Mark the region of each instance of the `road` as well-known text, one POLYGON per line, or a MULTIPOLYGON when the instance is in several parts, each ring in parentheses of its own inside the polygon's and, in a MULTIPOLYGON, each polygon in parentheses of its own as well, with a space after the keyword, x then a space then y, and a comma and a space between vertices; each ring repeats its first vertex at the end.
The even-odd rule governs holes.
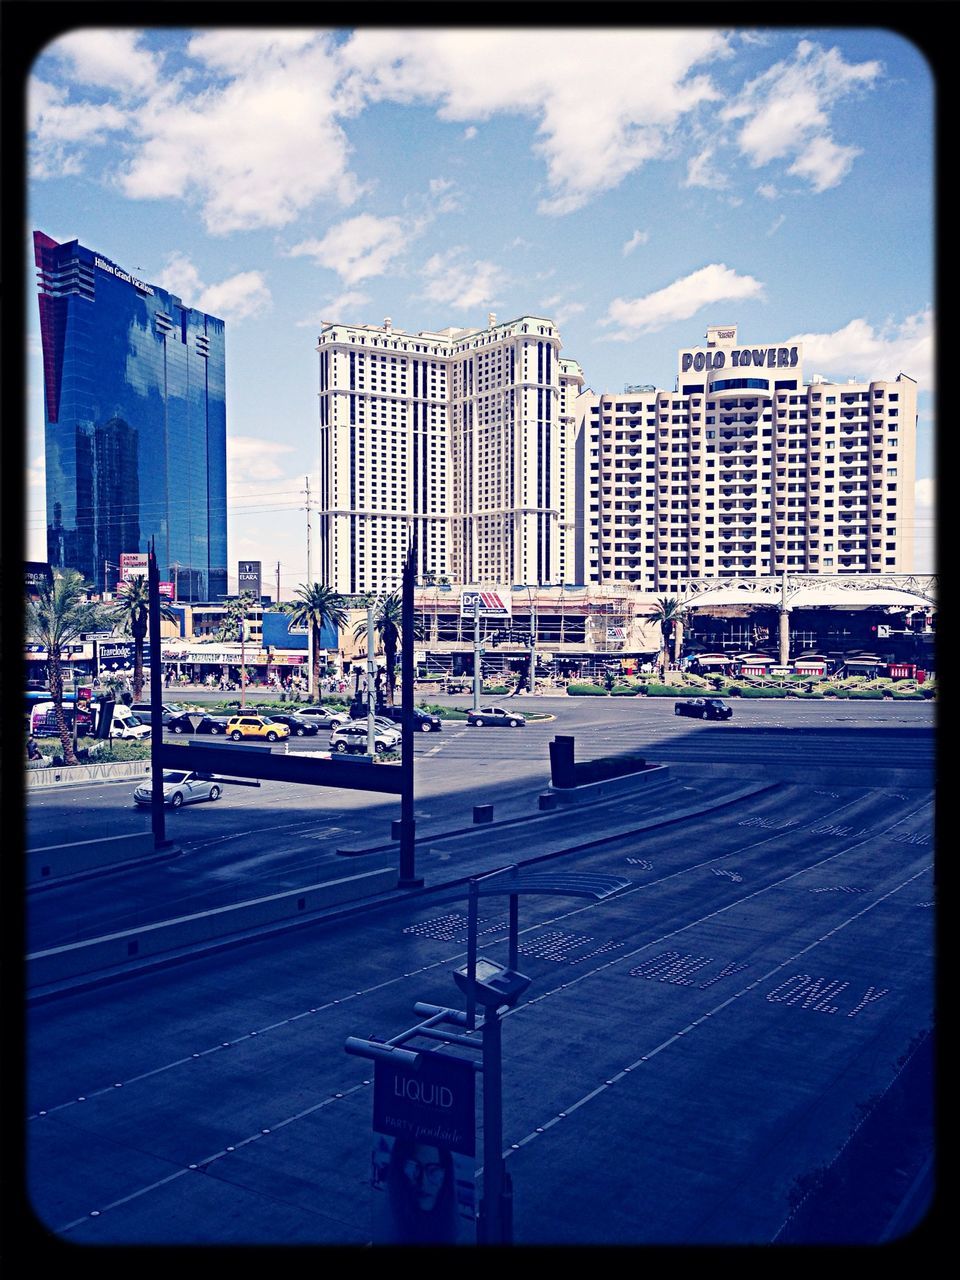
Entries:
MULTIPOLYGON (((473 805, 493 801, 496 817, 536 812, 536 794, 549 782, 549 741, 557 732, 574 734, 578 760, 638 749, 652 760, 670 762, 680 785, 688 771, 703 779, 705 764, 721 782, 730 774, 810 782, 816 775, 833 782, 862 776, 856 752, 872 760, 894 786, 928 782, 934 761, 929 707, 924 704, 847 706, 827 717, 822 704, 738 704, 734 723, 706 723, 673 716, 671 704, 653 700, 536 700, 555 717, 520 730, 471 728, 451 721, 440 734, 415 734, 418 833, 471 826, 473 805)), ((400 814, 395 798, 267 782, 259 788, 228 785, 220 802, 190 805, 166 816, 168 836, 184 851, 179 858, 110 877, 41 886, 29 897, 28 950, 33 951, 314 882, 345 873, 336 850, 389 842, 391 820, 400 814)), ((31 793, 28 809, 29 845, 37 848, 72 840, 150 830, 150 813, 131 804, 132 783, 125 781, 31 793)), ((424 851, 418 854, 419 870, 433 884, 450 870, 424 851)), ((326 743, 322 737, 296 741, 293 750, 321 750, 326 743)))
MULTIPOLYGON (((894 1086, 904 1057, 933 1019, 932 793, 926 788, 812 786, 780 781, 738 805, 563 857, 564 870, 611 871, 631 881, 622 895, 598 904, 567 898, 522 899, 520 968, 533 980, 524 1001, 504 1022, 504 1149, 514 1185, 517 1244, 753 1244, 773 1242, 788 1226, 802 1189, 841 1152, 862 1120, 894 1086)), ((459 1003, 450 971, 464 961, 466 906, 463 888, 421 895, 29 1008, 28 1177, 32 1203, 43 1224, 60 1237, 81 1244, 362 1244, 370 1240, 371 1064, 343 1053, 347 1035, 388 1038, 416 1021, 413 1002, 459 1003)), ((505 961, 505 905, 492 898, 481 919, 483 954, 505 961)), ((859 1221, 849 1221, 849 1243, 858 1242, 859 1221)), ((904 1167, 905 1189, 918 1171, 904 1167)))

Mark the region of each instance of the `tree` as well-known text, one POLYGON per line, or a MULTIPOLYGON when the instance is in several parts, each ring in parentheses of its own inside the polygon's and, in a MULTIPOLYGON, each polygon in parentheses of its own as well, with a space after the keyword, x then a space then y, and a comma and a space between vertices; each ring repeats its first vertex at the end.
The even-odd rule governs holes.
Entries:
MULTIPOLYGON (((374 617, 374 629, 379 638, 383 648, 386 671, 386 701, 388 705, 393 705, 395 686, 395 669, 398 645, 402 638, 402 604, 400 592, 395 592, 383 598, 377 604, 374 617)), ((355 640, 366 634, 367 624, 365 620, 357 623, 354 633, 355 640)))
POLYGON ((64 762, 69 765, 77 763, 71 736, 63 710, 63 681, 61 652, 64 647, 76 641, 83 631, 99 629, 103 624, 103 609, 87 600, 87 594, 92 588, 77 571, 53 569, 52 581, 40 583, 37 595, 27 603, 26 632, 31 640, 47 649, 48 682, 54 707, 55 720, 63 751, 64 762))
POLYGON ((253 595, 245 592, 227 602, 226 609, 216 635, 216 639, 222 642, 238 640, 241 636, 241 628, 245 629, 247 618, 251 610, 256 604, 253 595))
POLYGON ((650 613, 642 615, 650 620, 658 622, 661 634, 660 652, 658 658, 661 681, 665 683, 668 658, 668 645, 677 622, 682 621, 686 608, 675 598, 661 597, 652 605, 650 613))
MULTIPOLYGON (((144 642, 147 634, 149 618, 149 588, 147 578, 143 575, 132 575, 118 586, 115 603, 108 614, 118 624, 123 632, 132 636, 134 644, 133 700, 138 703, 142 698, 144 678, 143 664, 144 642)), ((178 616, 175 611, 161 601, 159 607, 161 619, 172 620, 178 616)), ((160 654, 152 655, 153 670, 160 672, 160 654)))
POLYGON ((284 611, 290 614, 291 620, 295 625, 306 625, 312 629, 312 657, 311 694, 315 695, 320 686, 320 664, 321 634, 324 626, 335 628, 338 633, 347 624, 348 616, 344 599, 332 589, 318 583, 300 585, 293 601, 284 606, 284 611))

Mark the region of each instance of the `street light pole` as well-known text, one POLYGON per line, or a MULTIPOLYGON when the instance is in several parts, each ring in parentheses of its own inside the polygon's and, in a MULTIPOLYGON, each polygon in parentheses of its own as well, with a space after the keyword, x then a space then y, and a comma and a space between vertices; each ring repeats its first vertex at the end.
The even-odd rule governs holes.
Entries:
POLYGON ((473 711, 479 710, 480 704, 481 673, 480 666, 480 601, 478 595, 474 605, 474 635, 473 658, 474 665, 473 678, 473 711))
POLYGON ((536 672, 536 606, 535 599, 531 596, 528 588, 528 597, 530 601, 530 651, 529 674, 529 691, 532 696, 535 692, 536 672))
POLYGON ((376 671, 374 631, 374 606, 371 602, 367 608, 367 754, 371 756, 375 755, 374 691, 376 671))

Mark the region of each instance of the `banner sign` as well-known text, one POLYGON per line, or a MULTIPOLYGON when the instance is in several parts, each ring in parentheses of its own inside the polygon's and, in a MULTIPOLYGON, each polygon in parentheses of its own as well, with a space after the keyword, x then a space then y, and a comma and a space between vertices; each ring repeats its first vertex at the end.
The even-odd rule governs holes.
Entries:
POLYGON ((43 562, 25 562, 25 588, 28 595, 37 596, 42 586, 52 587, 53 576, 50 564, 43 562))
POLYGON ((606 636, 607 640, 623 640, 625 637, 624 627, 608 626, 606 629, 606 636))
POLYGON ((148 555, 144 553, 121 553, 119 559, 120 563, 119 570, 119 580, 122 584, 134 576, 141 576, 146 578, 148 574, 148 555))
POLYGON ((158 584, 158 590, 160 595, 170 599, 174 599, 174 582, 168 582, 160 581, 158 584))
POLYGON ((418 1069, 378 1060, 375 1065, 373 1112, 374 1137, 371 1174, 374 1204, 373 1243, 423 1243, 476 1244, 475 1169, 476 1134, 475 1071, 473 1063, 438 1050, 421 1051, 418 1069))
POLYGON ((512 617, 511 601, 495 592, 462 590, 460 604, 460 618, 474 618, 478 604, 480 617, 489 617, 508 618, 512 617))

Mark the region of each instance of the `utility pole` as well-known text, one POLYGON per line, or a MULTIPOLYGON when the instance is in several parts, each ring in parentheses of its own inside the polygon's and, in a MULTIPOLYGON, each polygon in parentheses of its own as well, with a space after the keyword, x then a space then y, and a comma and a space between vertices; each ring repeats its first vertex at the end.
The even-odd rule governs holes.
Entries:
POLYGON ((481 672, 480 660, 481 656, 480 641, 480 600, 478 595, 474 605, 474 634, 473 657, 474 666, 473 679, 473 710, 478 711, 480 706, 481 672))
POLYGON ((241 662, 241 709, 245 708, 246 671, 245 668, 245 606, 244 613, 240 620, 241 662))
POLYGON ((280 577, 281 566, 279 560, 277 563, 276 578, 276 602, 279 607, 281 600, 281 575, 280 577))
POLYGON ((535 692, 536 674, 536 601, 531 597, 530 608, 530 652, 529 675, 529 691, 532 696, 535 692))
POLYGON ((367 755, 375 756, 375 688, 376 668, 374 630, 374 606, 371 602, 367 608, 367 755))
POLYGON ((305 490, 301 491, 306 497, 306 501, 305 510, 307 514, 307 524, 306 528, 307 532, 306 544, 307 566, 307 587, 311 586, 313 581, 312 577, 311 556, 311 511, 312 507, 310 493, 310 485, 309 476, 305 476, 305 490))

